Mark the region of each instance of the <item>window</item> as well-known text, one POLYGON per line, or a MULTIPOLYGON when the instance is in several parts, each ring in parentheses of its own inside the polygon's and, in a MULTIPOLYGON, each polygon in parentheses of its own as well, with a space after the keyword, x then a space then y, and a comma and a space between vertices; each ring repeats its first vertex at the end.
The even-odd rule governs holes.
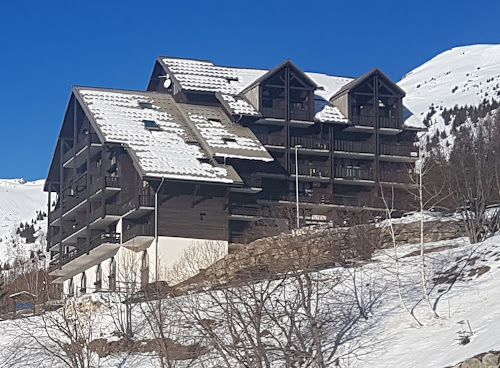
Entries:
POLYGON ((200 213, 200 220, 204 220, 206 217, 206 213, 200 213))
POLYGON ((100 263, 97 267, 96 272, 96 280, 94 284, 95 286, 95 291, 99 291, 102 287, 102 270, 101 265, 100 263))
POLYGON ((80 287, 80 292, 81 294, 85 294, 87 290, 87 278, 85 272, 83 272, 81 276, 80 287))
POLYGON ((152 131, 153 130, 160 130, 160 128, 156 121, 152 120, 143 120, 143 121, 145 128, 152 131))
POLYGON ((149 282, 149 256, 147 251, 145 250, 143 253, 142 257, 141 266, 141 285, 142 287, 148 284, 149 282))
POLYGON ((115 291, 116 289, 116 263, 114 258, 115 257, 111 258, 109 266, 109 274, 108 278, 109 282, 109 290, 111 291, 115 291))
POLYGON ((68 290, 68 297, 70 297, 74 296, 74 280, 72 277, 69 281, 68 290))

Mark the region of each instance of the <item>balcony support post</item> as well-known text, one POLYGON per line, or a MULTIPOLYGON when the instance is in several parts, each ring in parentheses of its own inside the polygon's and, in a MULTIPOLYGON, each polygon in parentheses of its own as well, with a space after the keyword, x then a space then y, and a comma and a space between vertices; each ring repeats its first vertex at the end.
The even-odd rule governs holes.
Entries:
POLYGON ((62 219, 63 211, 62 206, 63 208, 63 189, 64 175, 63 158, 63 154, 64 138, 61 138, 60 142, 61 146, 60 151, 60 161, 59 166, 60 170, 59 181, 59 191, 58 196, 59 206, 61 207, 59 223, 59 234, 61 235, 61 239, 59 245, 59 267, 62 268, 62 259, 64 247, 62 241, 62 232, 63 228, 62 223, 63 223, 62 219))
POLYGON ((296 144, 295 149, 295 178, 296 180, 295 184, 296 204, 296 224, 297 230, 300 226, 300 220, 299 215, 300 211, 299 206, 299 182, 298 161, 298 150, 301 146, 296 144))

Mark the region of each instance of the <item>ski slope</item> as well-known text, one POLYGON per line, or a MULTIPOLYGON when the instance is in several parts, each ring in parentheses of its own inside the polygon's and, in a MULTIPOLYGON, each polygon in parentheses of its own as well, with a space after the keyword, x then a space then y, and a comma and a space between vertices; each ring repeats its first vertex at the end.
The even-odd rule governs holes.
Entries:
MULTIPOLYGON (((31 224, 31 220, 36 219, 36 211, 42 211, 47 212, 47 204, 48 196, 43 191, 44 180, 40 180, 32 182, 26 182, 22 179, 0 179, 0 240, 0 263, 11 260, 13 256, 10 244, 14 236, 16 229, 21 222, 31 224)), ((37 222, 35 229, 39 227, 46 233, 46 220, 37 222)))

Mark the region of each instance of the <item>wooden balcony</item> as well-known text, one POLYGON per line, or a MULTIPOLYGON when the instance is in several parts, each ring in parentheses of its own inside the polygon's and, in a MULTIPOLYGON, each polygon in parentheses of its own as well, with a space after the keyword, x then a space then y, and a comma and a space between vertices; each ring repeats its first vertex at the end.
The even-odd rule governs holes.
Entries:
POLYGON ((105 229, 111 224, 119 219, 123 213, 123 207, 116 204, 105 204, 105 205, 93 210, 90 215, 89 222, 90 220, 90 227, 93 229, 105 229))
MULTIPOLYGON (((303 121, 309 121, 309 122, 313 121, 314 116, 312 112, 297 106, 290 106, 290 120, 303 121)), ((264 118, 279 119, 285 120, 287 118, 286 114, 287 114, 286 108, 270 107, 262 107, 260 111, 264 118)))
POLYGON ((419 158, 418 150, 415 146, 408 144, 380 144, 380 159, 383 161, 409 162, 412 162, 419 158))
POLYGON ((99 139, 96 133, 91 133, 91 134, 77 141, 75 146, 63 154, 63 167, 68 168, 72 168, 77 167, 85 161, 87 157, 83 154, 87 149, 90 145, 91 149, 90 153, 91 157, 96 153, 97 153, 101 146, 99 139))
POLYGON ((354 115, 353 115, 351 118, 351 123, 352 121, 353 125, 368 127, 375 127, 375 116, 354 115))
POLYGON ((239 204, 232 204, 229 209, 229 217, 231 220, 250 221, 256 221, 262 218, 262 209, 260 205, 246 204, 247 205, 239 204))
POLYGON ((400 130, 402 127, 402 122, 401 122, 395 117, 379 117, 379 128, 396 129, 400 130))
POLYGON ((118 245, 120 242, 120 233, 105 233, 98 236, 94 238, 89 242, 89 246, 81 246, 77 247, 69 252, 62 255, 61 260, 63 265, 68 263, 85 254, 105 244, 114 244, 118 245))
POLYGON ((328 151, 330 148, 329 139, 324 139, 312 137, 290 137, 290 144, 292 148, 300 144, 301 148, 299 149, 315 150, 324 151, 328 151))
POLYGON ((353 181, 361 181, 359 180, 368 181, 374 181, 374 173, 372 169, 361 168, 347 167, 334 167, 334 175, 335 179, 339 179, 353 181))
POLYGON ((397 171, 381 170, 379 174, 379 178, 381 182, 389 183, 404 184, 411 184, 412 182, 410 175, 408 172, 401 171, 397 171))
MULTIPOLYGON (((323 179, 330 179, 330 166, 326 164, 314 163, 303 163, 299 162, 298 167, 298 175, 307 177, 323 179)), ((291 164, 290 171, 291 175, 295 175, 296 168, 294 164, 291 164)))
POLYGON ((142 250, 146 248, 153 242, 155 234, 155 229, 153 225, 147 224, 138 224, 123 230, 122 241, 122 245, 131 248, 138 250, 142 250))
POLYGON ((103 176, 95 181, 95 182, 91 184, 90 196, 93 197, 98 194, 102 192, 106 192, 106 198, 121 190, 121 182, 120 177, 116 176, 103 176))
POLYGON ((363 141, 356 141, 338 140, 334 140, 334 151, 339 157, 346 156, 355 156, 359 154, 372 157, 375 152, 375 147, 372 143, 363 141))
POLYGON ((245 193, 252 194, 257 193, 262 191, 262 177, 254 174, 246 174, 248 175, 241 174, 240 177, 242 178, 244 185, 243 187, 234 187, 230 188, 230 191, 233 192, 245 193))
POLYGON ((81 221, 76 222, 70 226, 63 228, 62 235, 62 240, 63 240, 65 244, 70 243, 75 243, 78 236, 83 236, 86 225, 87 227, 86 219, 82 219, 81 221))
POLYGON ((286 145, 286 138, 282 136, 265 134, 257 134, 256 136, 263 145, 270 146, 283 147, 283 149, 286 145))
POLYGON ((125 202, 122 206, 122 213, 124 218, 129 219, 135 219, 139 218, 143 216, 149 212, 154 211, 155 205, 155 199, 154 195, 148 194, 141 194, 136 196, 130 200, 125 202))

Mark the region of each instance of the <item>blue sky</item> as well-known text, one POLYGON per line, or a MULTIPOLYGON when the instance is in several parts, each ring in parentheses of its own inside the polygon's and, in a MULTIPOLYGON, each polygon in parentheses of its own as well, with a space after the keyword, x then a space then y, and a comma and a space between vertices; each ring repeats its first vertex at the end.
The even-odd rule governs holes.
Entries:
POLYGON ((208 59, 217 64, 270 68, 289 58, 306 71, 322 72, 335 75, 358 76, 377 65, 397 82, 406 73, 439 53, 452 47, 477 43, 499 43, 498 15, 500 11, 500 2, 492 1, 358 1, 354 0, 306 1, 224 1, 111 1, 27 1, 20 2, 3 2, 0 11, 0 123, 0 178, 24 177, 29 180, 44 178, 48 169, 72 85, 81 85, 133 89, 145 89, 156 56, 161 55, 208 59))

